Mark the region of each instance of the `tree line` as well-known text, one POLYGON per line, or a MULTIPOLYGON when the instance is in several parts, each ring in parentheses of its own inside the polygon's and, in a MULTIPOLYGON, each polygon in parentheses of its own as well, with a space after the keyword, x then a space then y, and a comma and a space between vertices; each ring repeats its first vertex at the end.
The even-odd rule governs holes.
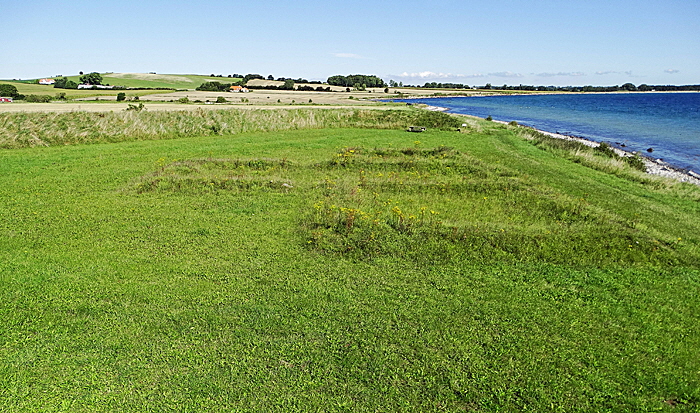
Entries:
POLYGON ((363 90, 368 87, 380 87, 382 88, 387 87, 386 83, 380 78, 374 75, 350 75, 346 76, 340 75, 336 75, 328 78, 326 82, 330 85, 346 87, 353 87, 358 90, 363 90))
MULTIPOLYGON (((608 86, 594 86, 590 85, 582 86, 552 86, 516 85, 505 85, 499 86, 488 83, 483 86, 474 86, 473 89, 488 90, 517 91, 575 92, 601 92, 640 91, 644 92, 651 91, 700 91, 700 85, 649 85, 645 84, 635 85, 631 83, 626 83, 622 85, 608 86)), ((470 89, 469 85, 450 83, 427 82, 422 86, 417 86, 405 85, 404 87, 428 88, 435 89, 443 88, 450 89, 470 89)), ((390 80, 390 84, 398 85, 395 81, 390 80)))

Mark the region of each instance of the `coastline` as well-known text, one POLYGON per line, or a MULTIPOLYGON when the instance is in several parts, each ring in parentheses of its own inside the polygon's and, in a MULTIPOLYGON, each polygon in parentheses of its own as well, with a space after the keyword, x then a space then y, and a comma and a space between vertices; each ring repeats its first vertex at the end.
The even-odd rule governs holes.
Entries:
MULTIPOLYGON (((700 175, 692 171, 687 171, 674 166, 659 159, 655 159, 636 152, 631 152, 610 146, 620 157, 631 157, 637 155, 644 161, 647 174, 664 177, 676 180, 680 182, 685 182, 694 184, 700 186, 700 175)), ((553 138, 579 142, 587 146, 594 148, 600 146, 600 142, 595 141, 579 137, 554 133, 532 128, 533 129, 543 134, 553 138)), ((505 125, 509 122, 495 120, 493 121, 505 125)))
MULTIPOLYGON (((611 146, 611 147, 620 157, 629 157, 637 155, 643 160, 646 168, 646 173, 652 175, 668 178, 681 182, 685 182, 700 186, 700 173, 675 166, 660 159, 650 157, 642 153, 627 151, 611 146)), ((537 131, 553 138, 576 141, 593 148, 600 146, 600 142, 595 141, 576 136, 572 136, 549 132, 535 128, 531 128, 537 131)), ((431 111, 439 111, 457 115, 481 119, 483 119, 476 116, 463 114, 451 113, 449 108, 442 107, 426 104, 424 104, 423 109, 431 111)), ((590 92, 593 93, 669 93, 665 92, 648 91, 650 92, 590 92)), ((505 121, 493 120, 495 122, 506 125, 509 123, 505 121)), ((444 96, 439 97, 430 97, 433 98, 444 98, 444 96)), ((688 93, 686 92, 674 92, 677 93, 688 93)), ((426 99, 425 97, 420 99, 426 99)))

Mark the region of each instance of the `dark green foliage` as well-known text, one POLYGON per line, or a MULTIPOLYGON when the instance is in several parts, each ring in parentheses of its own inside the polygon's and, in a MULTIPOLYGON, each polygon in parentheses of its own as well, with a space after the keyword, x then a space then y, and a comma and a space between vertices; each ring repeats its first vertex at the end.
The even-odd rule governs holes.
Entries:
POLYGON ((125 111, 141 112, 145 107, 143 103, 139 103, 138 105, 130 104, 128 104, 128 106, 125 111))
POLYGON ((59 77, 55 79, 55 82, 53 86, 55 88, 66 88, 66 82, 69 80, 65 77, 59 77))
POLYGON ((83 84, 97 85, 101 85, 102 83, 103 78, 102 77, 99 73, 95 72, 91 72, 91 73, 84 75, 80 77, 80 82, 83 84))
POLYGON ((280 86, 280 89, 289 90, 294 90, 294 86, 295 84, 294 80, 290 79, 286 79, 284 82, 284 85, 280 86))
POLYGON ((201 91, 228 91, 232 85, 236 85, 239 83, 222 83, 214 81, 215 82, 205 82, 195 89, 201 91))
POLYGON ((647 168, 645 163, 643 159, 639 156, 635 154, 635 155, 631 156, 627 156, 623 158, 624 161, 633 168, 640 171, 645 172, 647 168))
POLYGON ((265 78, 261 75, 257 74, 246 74, 243 78, 241 83, 244 85, 250 80, 255 79, 263 79, 265 78))
POLYGON ((53 97, 49 95, 41 95, 29 94, 31 95, 26 95, 24 99, 26 102, 35 103, 47 103, 54 99, 53 98, 53 97))
POLYGON ((444 83, 430 82, 426 82, 423 86, 423 88, 439 88, 460 89, 469 89, 469 85, 462 84, 456 83, 444 83))
POLYGON ((594 151, 599 154, 612 158, 617 158, 619 157, 612 147, 607 143, 605 142, 601 142, 598 146, 594 148, 594 151))
POLYGON ((15 98, 19 97, 19 94, 17 89, 14 85, 8 84, 0 84, 0 97, 8 97, 15 98))
POLYGON ((364 87, 379 87, 383 88, 387 86, 383 80, 374 75, 350 75, 346 76, 338 75, 328 77, 327 83, 334 86, 355 87, 364 85, 364 87))
POLYGON ((126 100, 126 94, 122 92, 119 92, 116 97, 116 101, 122 101, 126 100))
POLYGON ((225 98, 222 96, 218 96, 216 100, 216 103, 225 103, 227 102, 226 98, 225 98))

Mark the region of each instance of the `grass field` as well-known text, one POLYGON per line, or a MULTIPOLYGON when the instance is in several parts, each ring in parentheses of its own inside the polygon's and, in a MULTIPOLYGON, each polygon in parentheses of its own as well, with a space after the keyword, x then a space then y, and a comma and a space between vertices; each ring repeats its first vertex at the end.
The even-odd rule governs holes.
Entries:
POLYGON ((46 85, 32 84, 16 82, 0 81, 2 83, 12 84, 16 87, 19 94, 27 95, 31 94, 38 95, 46 95, 55 96, 59 93, 65 93, 67 99, 85 98, 99 96, 115 96, 119 93, 125 93, 130 98, 136 96, 145 96, 151 94, 163 93, 163 90, 135 90, 131 91, 125 90, 111 90, 107 89, 103 90, 75 89, 57 89, 50 85, 46 85))
MULTIPOLYGON (((197 75, 174 75, 135 73, 102 73, 103 84, 136 88, 162 88, 185 89, 193 90, 204 82, 211 81, 218 81, 222 83, 230 83, 241 79, 222 77, 222 78, 197 75)), ((163 93, 163 91, 136 90, 132 91, 116 90, 91 90, 57 89, 50 85, 42 85, 4 80, 0 80, 0 83, 8 83, 14 85, 20 94, 54 95, 58 93, 66 93, 67 98, 71 99, 98 96, 115 96, 122 91, 130 97, 158 93, 163 93)), ((65 76, 76 83, 80 83, 80 75, 65 76)))
POLYGON ((6 412, 74 411, 485 411, 697 411, 700 407, 700 300, 700 189, 691 185, 634 181, 634 173, 611 175, 565 159, 522 138, 517 129, 482 121, 470 121, 469 133, 433 129, 421 134, 369 127, 395 115, 365 113, 348 129, 344 120, 325 128, 211 133, 171 139, 63 145, 0 150, 0 404, 6 412))

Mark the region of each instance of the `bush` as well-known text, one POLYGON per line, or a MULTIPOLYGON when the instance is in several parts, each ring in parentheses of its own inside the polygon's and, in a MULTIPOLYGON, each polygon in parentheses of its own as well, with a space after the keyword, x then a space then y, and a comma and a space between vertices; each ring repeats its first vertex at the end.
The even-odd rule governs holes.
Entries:
POLYGON ((18 98, 19 94, 17 89, 14 85, 8 84, 0 84, 0 96, 5 97, 18 98))
POLYGON ((185 104, 190 103, 190 101, 188 97, 182 97, 178 99, 178 103, 182 103, 185 104))
POLYGON ((134 111, 139 112, 143 110, 144 109, 144 105, 143 103, 139 103, 139 105, 129 104, 127 108, 126 107, 126 111, 134 111))
POLYGON ((634 155, 629 157, 625 157, 624 160, 628 165, 637 170, 644 172, 646 172, 646 165, 644 161, 641 157, 637 155, 634 155))
POLYGON ((492 116, 489 115, 485 120, 489 121, 493 121, 493 120, 492 116))
POLYGON ((601 142, 599 146, 594 148, 594 151, 599 154, 615 159, 619 158, 619 156, 609 144, 605 142, 601 142))
POLYGON ((225 98, 221 96, 218 96, 216 100, 216 103, 225 103, 227 102, 225 98))
POLYGON ((120 92, 121 93, 118 93, 116 98, 117 102, 126 100, 126 94, 122 92, 120 92))
POLYGON ((31 94, 26 96, 24 100, 27 102, 34 103, 46 103, 50 102, 53 98, 49 95, 37 95, 31 94))

